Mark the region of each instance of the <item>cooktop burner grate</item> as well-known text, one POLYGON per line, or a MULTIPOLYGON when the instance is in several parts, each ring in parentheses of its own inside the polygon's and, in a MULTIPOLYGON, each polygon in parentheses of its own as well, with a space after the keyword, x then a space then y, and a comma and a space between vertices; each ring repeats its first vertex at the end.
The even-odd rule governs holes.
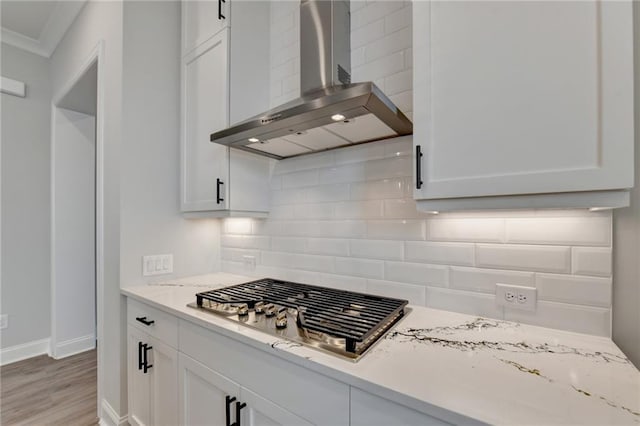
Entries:
POLYGON ((246 303, 251 310, 257 302, 270 303, 297 310, 297 324, 306 329, 345 339, 347 352, 357 352, 356 347, 359 343, 367 342, 394 323, 404 314, 404 309, 408 302, 403 300, 365 294, 273 279, 268 278, 196 294, 198 307, 203 307, 203 301, 208 299, 209 303, 227 305, 238 305, 246 303))

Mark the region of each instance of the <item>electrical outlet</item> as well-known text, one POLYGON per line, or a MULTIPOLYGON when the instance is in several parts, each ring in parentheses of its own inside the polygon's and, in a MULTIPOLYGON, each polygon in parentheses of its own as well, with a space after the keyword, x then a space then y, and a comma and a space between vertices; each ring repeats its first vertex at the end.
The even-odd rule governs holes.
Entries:
POLYGON ((242 259, 243 263, 243 266, 246 271, 254 271, 256 267, 256 260, 255 256, 249 255, 243 255, 242 259))
POLYGON ((0 329, 4 329, 8 328, 8 315, 6 314, 2 314, 4 315, 0 315, 0 329))
POLYGON ((496 303, 500 306, 522 310, 535 311, 536 307, 537 289, 533 287, 520 286, 503 284, 498 283, 496 286, 496 303))
POLYGON ((173 272, 173 254, 166 254, 164 255, 157 255, 143 256, 142 263, 142 270, 143 276, 150 276, 155 275, 168 274, 173 272))

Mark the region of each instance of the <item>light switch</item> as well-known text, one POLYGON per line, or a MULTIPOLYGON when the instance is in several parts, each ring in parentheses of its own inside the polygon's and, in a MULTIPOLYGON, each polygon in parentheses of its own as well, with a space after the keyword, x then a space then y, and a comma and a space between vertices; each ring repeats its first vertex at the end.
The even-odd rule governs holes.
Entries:
POLYGON ((173 254, 166 254, 164 255, 155 255, 143 256, 143 260, 142 271, 143 276, 148 276, 172 273, 173 271, 173 254))

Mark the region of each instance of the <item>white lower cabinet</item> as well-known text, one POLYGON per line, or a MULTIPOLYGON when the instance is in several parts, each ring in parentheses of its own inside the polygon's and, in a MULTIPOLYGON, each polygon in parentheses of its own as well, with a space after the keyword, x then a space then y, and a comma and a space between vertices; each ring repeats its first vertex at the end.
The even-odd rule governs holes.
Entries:
POLYGON ((177 407, 177 387, 178 357, 177 350, 130 325, 128 325, 128 357, 129 423, 134 426, 141 425, 174 425, 178 424, 177 407))
POLYGON ((438 426, 451 424, 423 413, 352 387, 350 397, 351 403, 350 426, 386 426, 390 425, 399 426, 438 426))
POLYGON ((266 426, 303 426, 312 425, 308 421, 290 412, 284 408, 233 381, 184 354, 179 353, 179 424, 183 425, 266 426))

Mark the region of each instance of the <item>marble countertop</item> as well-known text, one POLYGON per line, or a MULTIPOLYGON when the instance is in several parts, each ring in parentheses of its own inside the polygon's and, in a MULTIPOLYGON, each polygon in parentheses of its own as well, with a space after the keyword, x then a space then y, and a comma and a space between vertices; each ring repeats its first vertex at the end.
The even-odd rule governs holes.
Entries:
POLYGON ((248 281, 254 278, 218 273, 122 289, 122 293, 192 322, 346 383, 434 416, 456 423, 527 424, 627 424, 640 425, 640 373, 610 339, 414 306, 409 314, 403 319, 357 363, 340 359, 334 356, 262 333, 208 313, 186 307, 187 303, 195 301, 195 292, 248 281))

